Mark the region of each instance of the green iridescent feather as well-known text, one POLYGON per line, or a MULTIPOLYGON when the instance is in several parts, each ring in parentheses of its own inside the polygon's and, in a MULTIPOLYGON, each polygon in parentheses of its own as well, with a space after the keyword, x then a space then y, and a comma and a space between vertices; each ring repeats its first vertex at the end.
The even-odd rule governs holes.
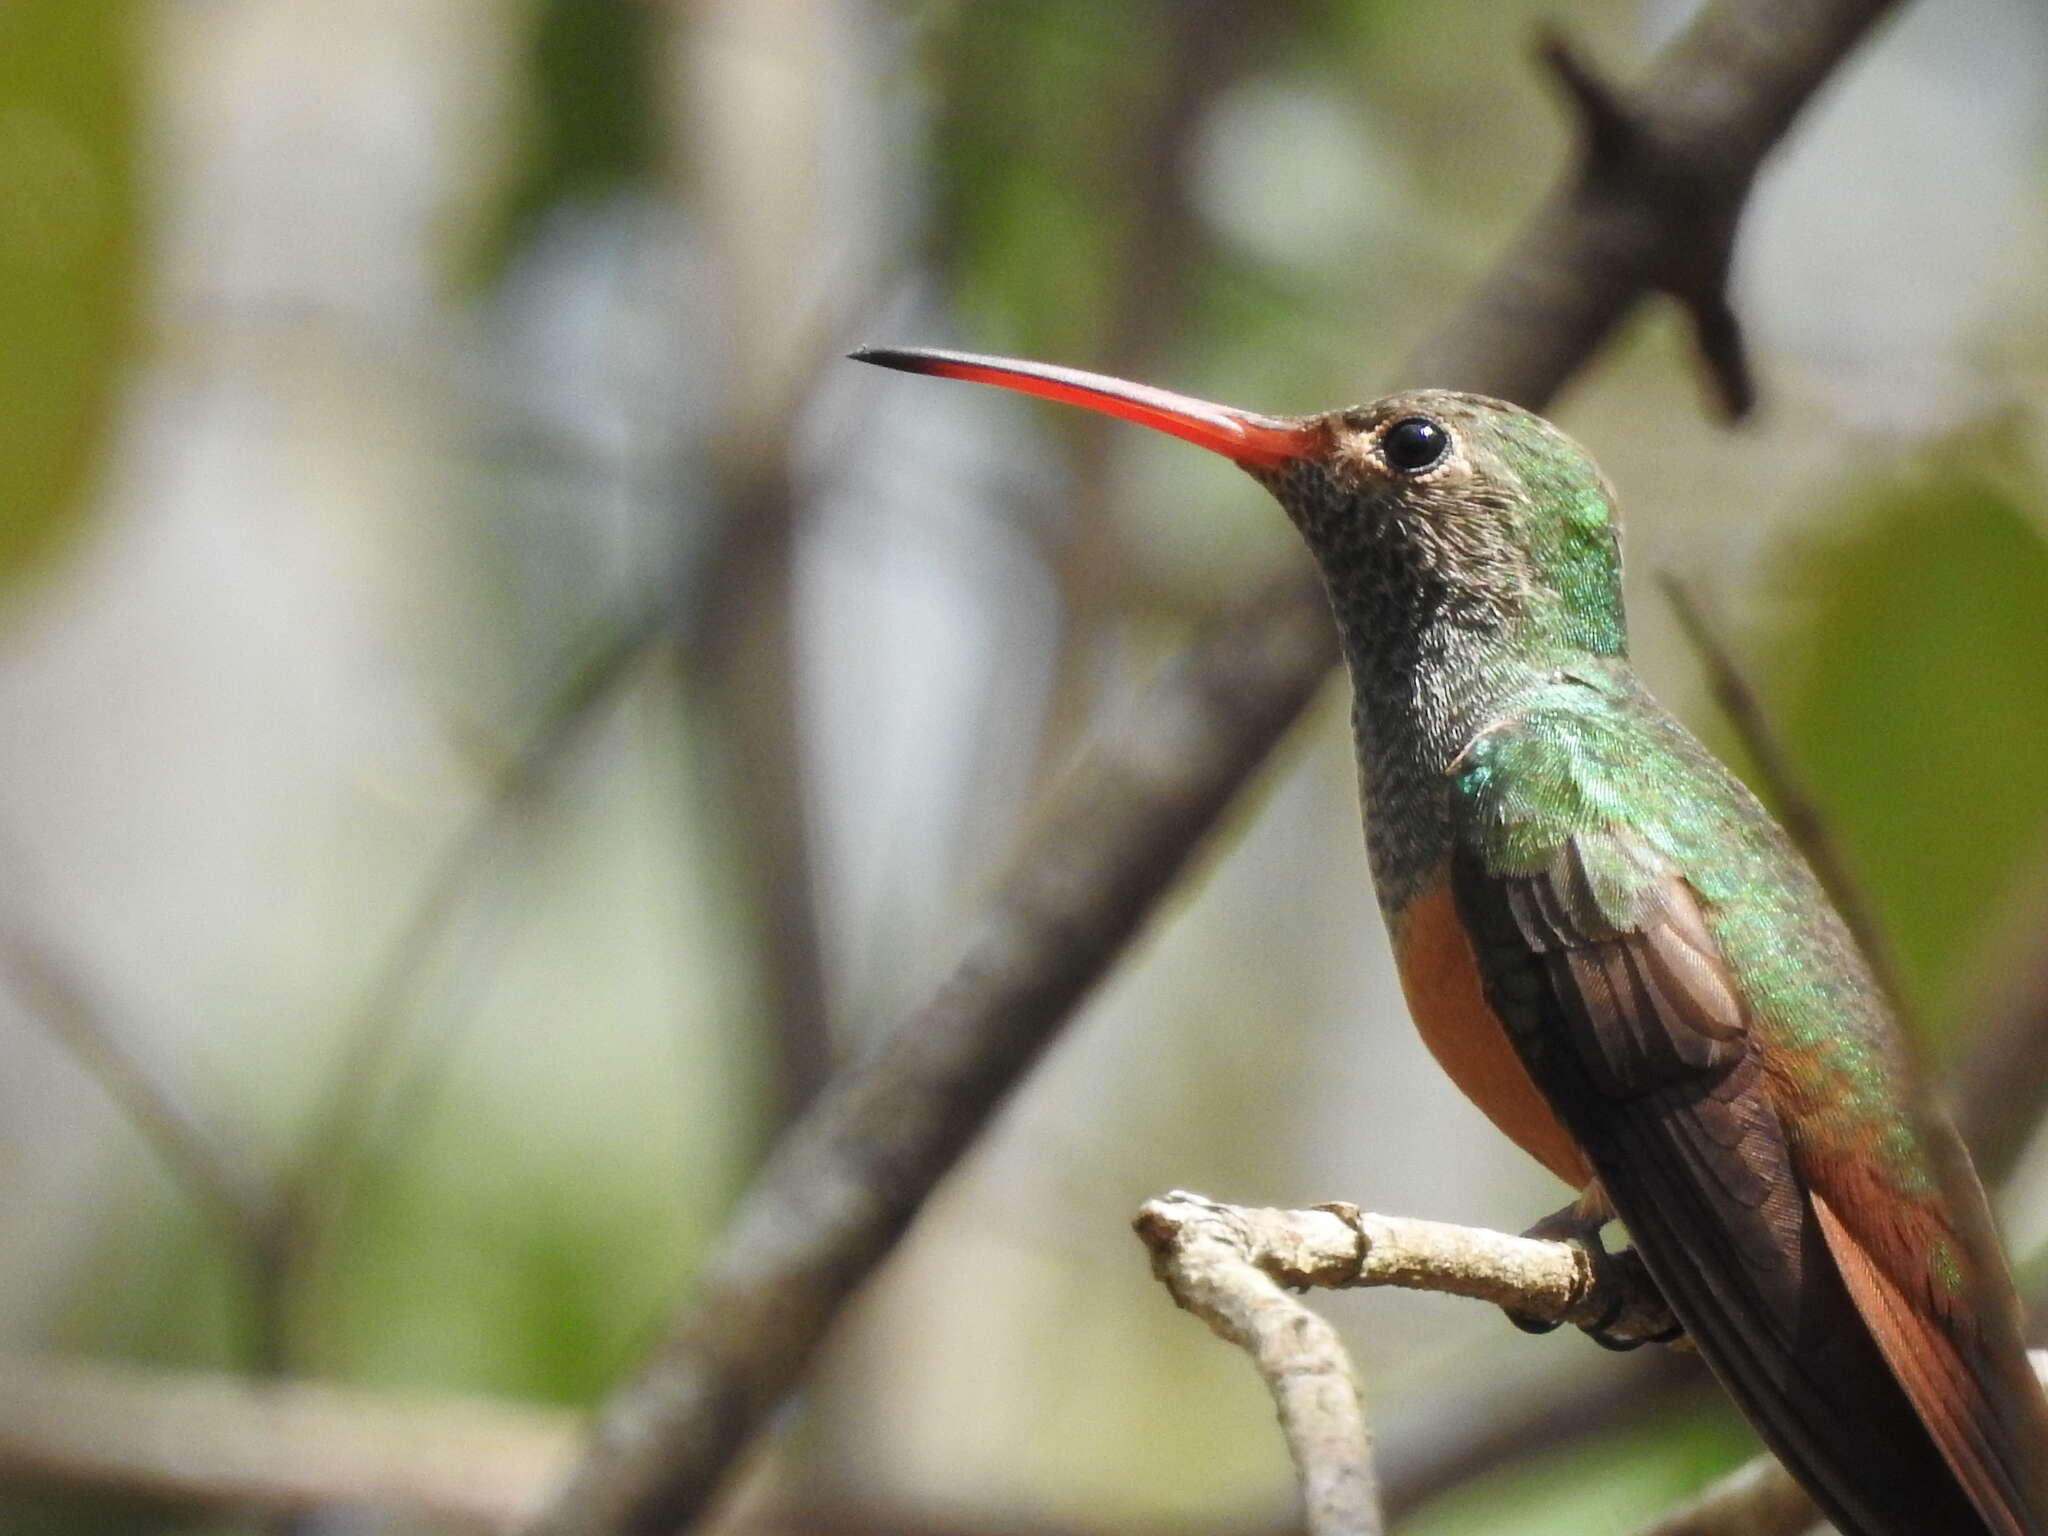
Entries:
POLYGON ((1837 1112, 1788 1127, 1795 1140, 1829 1153, 1869 1148, 1873 1127, 1884 1126, 1880 1158, 1897 1194, 1932 1197, 1939 1191, 1913 1124, 1911 1079, 1873 977, 1807 865, 1750 792, 1617 663, 1581 665, 1515 701, 1451 766, 1454 822, 1474 839, 1491 873, 1532 874, 1546 867, 1568 841, 1577 840, 1604 916, 1617 927, 1635 926, 1667 874, 1680 874, 1700 897, 1711 932, 1740 983, 1767 1046, 1786 1071, 1831 1084, 1837 1112))

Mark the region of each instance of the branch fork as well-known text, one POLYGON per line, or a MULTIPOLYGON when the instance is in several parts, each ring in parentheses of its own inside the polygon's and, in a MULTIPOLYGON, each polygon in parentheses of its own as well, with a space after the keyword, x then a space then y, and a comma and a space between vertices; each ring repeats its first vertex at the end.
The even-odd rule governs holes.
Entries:
POLYGON ((1580 1246, 1431 1221, 1374 1214, 1343 1202, 1298 1210, 1235 1207, 1182 1190, 1145 1203, 1133 1223, 1158 1276, 1181 1307, 1202 1319, 1217 1335, 1247 1351, 1271 1394, 1300 1478, 1310 1536, 1375 1536, 1382 1528, 1361 1388, 1335 1329, 1291 1294, 1303 1290, 1387 1286, 1439 1292, 1489 1302, 1540 1322, 1600 1327, 1609 1338, 1642 1342, 1669 1337, 1671 1314, 1632 1253, 1598 1264, 1580 1246))
POLYGON ((1692 324, 1695 344, 1723 412, 1731 420, 1741 419, 1754 406, 1756 391, 1741 327, 1727 293, 1737 226, 1756 168, 1755 161, 1720 154, 1711 142, 1687 133, 1668 131, 1662 120, 1598 71, 1561 28, 1551 26, 1538 35, 1537 57, 1563 93, 1577 120, 1582 154, 1573 196, 1589 209, 1610 208, 1617 217, 1654 220, 1657 237, 1646 244, 1651 258, 1648 284, 1677 302, 1692 324))

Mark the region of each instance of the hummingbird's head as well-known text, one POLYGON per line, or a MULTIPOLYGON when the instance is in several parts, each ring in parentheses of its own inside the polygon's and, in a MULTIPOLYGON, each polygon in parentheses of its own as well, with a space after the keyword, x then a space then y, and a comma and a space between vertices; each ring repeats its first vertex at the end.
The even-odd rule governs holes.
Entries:
POLYGON ((1401 392, 1364 405, 1301 420, 1306 450, 1281 462, 1243 466, 1274 493, 1315 554, 1340 605, 1348 599, 1387 615, 1501 632, 1505 637, 1609 655, 1625 649, 1617 523, 1611 490, 1587 452, 1550 423, 1516 406, 1489 397, 1439 390, 1401 392))
POLYGON ((853 358, 908 371, 984 382, 1089 408, 1168 432, 1230 458, 1271 490, 1305 538, 1323 570, 1341 615, 1370 626, 1440 624, 1495 633, 1507 642, 1612 655, 1625 649, 1618 542, 1611 491, 1586 452, 1548 422, 1511 404, 1481 396, 1438 390, 1404 392, 1354 408, 1298 418, 1261 415, 1095 374, 1042 364, 924 349, 862 349, 853 358))

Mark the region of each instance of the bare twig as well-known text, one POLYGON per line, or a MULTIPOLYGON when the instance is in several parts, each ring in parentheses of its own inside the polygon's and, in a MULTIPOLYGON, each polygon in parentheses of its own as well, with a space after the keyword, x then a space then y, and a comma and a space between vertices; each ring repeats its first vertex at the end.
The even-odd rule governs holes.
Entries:
POLYGON ((189 1110, 167 1071, 147 1057, 135 1033, 109 1016, 73 963, 44 935, 30 929, 19 912, 10 912, 0 931, 0 965, 30 1019, 46 1030, 105 1091, 201 1208, 217 1220, 235 1244, 246 1243, 261 1224, 262 1182, 251 1158, 225 1142, 189 1110))
POLYGON ((1272 1281, 1291 1288, 1396 1288, 1425 1291, 1492 1303, 1541 1322, 1599 1327, 1612 1339, 1648 1341, 1668 1336, 1674 1321, 1654 1283, 1623 1252, 1604 1271, 1595 1267, 1585 1250, 1572 1244, 1426 1220, 1368 1213, 1342 1203, 1301 1210, 1237 1207, 1179 1191, 1146 1203, 1133 1224, 1153 1256, 1155 1272, 1172 1287, 1186 1272, 1176 1254, 1191 1243, 1205 1245, 1205 1260, 1221 1244, 1272 1281))
POLYGON ((152 1058, 141 1032, 116 1016, 82 968, 29 914, 33 901, 21 892, 31 881, 26 855, 10 842, 7 849, 12 894, 0 919, 0 967, 32 1021, 45 1030, 104 1090, 203 1214, 214 1222, 225 1239, 249 1299, 246 1362, 260 1376, 282 1368, 286 1359, 283 1284, 268 1217, 268 1187, 253 1152, 221 1135, 191 1109, 169 1066, 152 1058))
MULTIPOLYGON (((987 916, 938 998, 903 1022, 870 1058, 831 1083, 776 1151, 722 1239, 694 1302, 677 1317, 653 1359, 604 1405, 587 1456, 534 1530, 550 1536, 670 1532, 700 1514, 751 1437, 799 1376, 840 1307, 906 1227, 926 1195, 1121 949, 1334 663, 1335 646, 1317 585, 1296 573, 1276 581, 1208 635, 1149 690, 1127 727, 1095 752, 1066 788, 1027 857, 998 889, 987 916)), ((1449 384, 1541 405, 1670 267, 1672 251, 1733 219, 1759 163, 1829 72, 1890 8, 1882 0, 1718 0, 1663 54, 1639 93, 1636 121, 1658 154, 1687 163, 1684 198, 1657 190, 1637 201, 1588 162, 1567 181, 1461 314, 1403 370, 1406 384, 1449 384)))
POLYGON ((1133 1224, 1152 1256, 1153 1269, 1178 1302, 1227 1340, 1247 1350, 1278 1406, 1280 1423, 1301 1480, 1310 1536, 1375 1536, 1382 1528, 1361 1394, 1352 1366, 1333 1328, 1289 1293, 1298 1289, 1394 1286, 1485 1300, 1542 1321, 1601 1326, 1611 1337, 1644 1340, 1667 1336, 1673 1321, 1659 1294, 1637 1268, 1618 1263, 1597 1273, 1585 1251, 1570 1245, 1332 1206, 1300 1211, 1225 1206, 1197 1195, 1179 1192, 1146 1203, 1133 1224))
POLYGON ((107 1363, 18 1358, 0 1361, 0 1474, 13 1487, 34 1479, 206 1504, 252 1506, 273 1512, 385 1508, 479 1532, 507 1532, 530 1513, 572 1449, 574 1417, 557 1410, 446 1398, 403 1399, 302 1382, 250 1383, 243 1379, 196 1372, 163 1372, 107 1363))
POLYGON ((1785 832, 1804 855, 1844 919, 1893 1005, 1903 1013, 1907 1006, 1892 953, 1876 915, 1818 803, 1804 783, 1758 695, 1700 601, 1677 574, 1660 571, 1658 580, 1686 637, 1705 666, 1712 695, 1755 764, 1785 832))
POLYGON ((1362 1394, 1349 1358, 1334 1328, 1283 1289, 1304 1263, 1317 1270, 1331 1262, 1327 1246, 1320 1264, 1304 1250, 1334 1240, 1338 1262, 1359 1256, 1364 1245, 1349 1226, 1329 1212, 1234 1212, 1193 1196, 1177 1194, 1146 1204, 1134 1225, 1152 1255, 1153 1269, 1181 1307, 1199 1317, 1222 1338, 1246 1350, 1271 1394, 1302 1487, 1306 1527, 1311 1536, 1377 1536, 1383 1531, 1362 1394), (1311 1222, 1333 1229, 1329 1234, 1304 1231, 1311 1222))

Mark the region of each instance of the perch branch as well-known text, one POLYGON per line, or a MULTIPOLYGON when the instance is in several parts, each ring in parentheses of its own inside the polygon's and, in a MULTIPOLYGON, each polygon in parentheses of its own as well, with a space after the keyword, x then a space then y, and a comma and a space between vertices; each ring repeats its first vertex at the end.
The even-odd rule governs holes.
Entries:
MULTIPOLYGON (((1393 1286, 1485 1301, 1543 1321, 1581 1326, 1599 1322, 1610 1336, 1648 1341, 1664 1334, 1672 1320, 1654 1286, 1638 1268, 1622 1265, 1598 1272, 1583 1251, 1571 1245, 1434 1222, 1366 1213, 1342 1203, 1298 1211, 1228 1206, 1182 1191, 1147 1202, 1133 1223, 1157 1274, 1178 1303, 1249 1354, 1276 1403, 1284 1436, 1301 1477, 1308 1536, 1375 1536, 1382 1529, 1357 1377, 1334 1330, 1290 1291, 1393 1286)), ((1801 1536, 1821 1518, 1811 1500, 1774 1458, 1760 1455, 1722 1478, 1639 1536, 1801 1536)), ((2031 1355, 2037 1372, 2048 1383, 2048 1350, 2031 1355)))
POLYGON ((1668 1336, 1674 1320, 1657 1290, 1626 1252, 1614 1256, 1605 1272, 1597 1270, 1584 1250, 1571 1244, 1419 1219, 1373 1214, 1341 1203, 1300 1210, 1235 1207, 1180 1191, 1146 1203, 1133 1224, 1153 1256, 1155 1272, 1172 1287, 1189 1269, 1175 1254, 1192 1242, 1201 1242, 1210 1257, 1228 1246, 1238 1263, 1289 1289, 1399 1287, 1488 1302, 1542 1322, 1599 1328, 1612 1339, 1646 1341, 1668 1336))
MULTIPOLYGON (((658 1536, 697 1519, 759 1428, 798 1379, 838 1311, 908 1226, 924 1198, 1120 952, 1334 664, 1335 645, 1318 586, 1299 571, 1278 579, 1210 631, 1148 690, 1123 730, 1099 745, 1070 779, 1028 851, 1001 885, 948 981, 865 1059, 836 1077, 782 1140, 721 1239, 694 1300, 680 1311, 651 1359, 603 1404, 585 1457, 534 1529, 536 1536, 658 1536)), ((1541 406, 1672 266, 1672 254, 1731 228, 1757 167, 1830 72, 1891 8, 1885 0, 1715 0, 1660 57, 1639 92, 1632 120, 1652 160, 1685 163, 1683 176, 1618 180, 1585 158, 1455 319, 1402 368, 1403 383, 1462 387, 1541 406)))
POLYGON ((1308 1536, 1379 1536, 1383 1529, 1362 1392, 1337 1330, 1282 1288, 1311 1282, 1298 1278, 1304 1261, 1312 1272, 1359 1257, 1368 1248, 1341 1218, 1329 1212, 1238 1212, 1179 1192, 1144 1206, 1134 1225, 1151 1253, 1154 1271, 1180 1306, 1203 1320, 1218 1336, 1246 1350, 1271 1394, 1302 1487, 1308 1536), (1310 1253, 1321 1241, 1321 1263, 1310 1253), (1310 1224, 1333 1230, 1311 1234, 1310 1224))
POLYGON ((1601 1326, 1612 1337, 1645 1341, 1667 1335, 1673 1321, 1656 1291, 1635 1268, 1618 1263, 1599 1274, 1584 1251, 1570 1245, 1421 1220, 1382 1216, 1341 1204, 1300 1211, 1225 1206, 1194 1194, 1177 1192, 1146 1203, 1133 1224, 1176 1303, 1247 1352, 1275 1400, 1284 1436, 1300 1477, 1309 1536, 1376 1536, 1383 1528, 1362 1398, 1354 1370, 1333 1327, 1289 1293, 1299 1289, 1394 1286, 1484 1300, 1545 1322, 1601 1326))

